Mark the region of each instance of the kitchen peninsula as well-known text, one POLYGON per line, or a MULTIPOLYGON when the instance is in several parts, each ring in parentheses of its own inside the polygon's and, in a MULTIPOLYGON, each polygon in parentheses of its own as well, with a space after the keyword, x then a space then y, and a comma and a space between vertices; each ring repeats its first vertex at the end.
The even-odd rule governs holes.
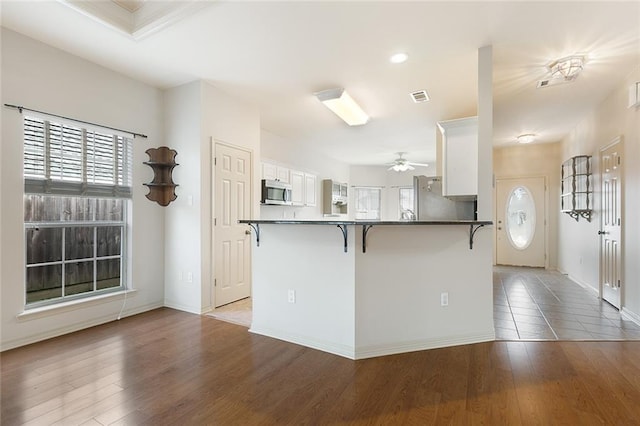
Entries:
POLYGON ((474 241, 480 241, 486 248, 492 236, 481 229, 491 221, 400 221, 396 222, 241 220, 253 228, 255 237, 252 251, 253 297, 253 320, 250 331, 355 359, 454 345, 494 340, 492 301, 492 260, 490 250, 473 250, 474 241))

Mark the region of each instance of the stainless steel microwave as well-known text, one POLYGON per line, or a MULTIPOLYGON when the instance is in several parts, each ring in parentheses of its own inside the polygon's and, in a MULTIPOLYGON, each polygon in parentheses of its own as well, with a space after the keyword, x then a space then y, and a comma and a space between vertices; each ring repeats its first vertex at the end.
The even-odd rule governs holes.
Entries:
POLYGON ((270 180, 262 179, 261 202, 262 204, 281 205, 292 205, 292 200, 291 193, 292 189, 291 185, 277 180, 270 180))

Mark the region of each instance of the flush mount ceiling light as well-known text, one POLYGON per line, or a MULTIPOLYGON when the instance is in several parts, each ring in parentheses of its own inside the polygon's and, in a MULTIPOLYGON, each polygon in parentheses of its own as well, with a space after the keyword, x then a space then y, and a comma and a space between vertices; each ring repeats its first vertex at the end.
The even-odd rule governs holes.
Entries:
POLYGON ((517 137, 517 142, 521 144, 527 144, 532 142, 535 140, 536 136, 535 134, 522 134, 517 137))
POLYGON ((336 88, 313 93, 322 103, 350 126, 362 125, 368 122, 369 117, 343 88, 336 88))
POLYGON ((566 80, 574 80, 584 68, 585 56, 573 55, 555 61, 548 66, 552 78, 560 78, 566 80))
POLYGON ((408 54, 404 53, 405 52, 401 52, 393 55, 389 59, 391 63, 395 64, 399 64, 405 62, 408 58, 408 54))

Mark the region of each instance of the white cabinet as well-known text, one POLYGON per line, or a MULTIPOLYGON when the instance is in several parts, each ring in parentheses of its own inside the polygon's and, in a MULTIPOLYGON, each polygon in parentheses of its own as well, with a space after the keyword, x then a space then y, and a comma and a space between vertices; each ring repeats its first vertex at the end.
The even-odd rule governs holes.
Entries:
POLYGON ((292 204, 297 206, 301 206, 305 204, 305 173, 295 170, 291 170, 290 175, 292 190, 292 204))
POLYGON ((313 207, 317 205, 317 181, 316 176, 311 174, 305 173, 304 176, 305 186, 304 184, 305 190, 305 205, 308 206, 313 207))
POLYGON ((290 171, 288 168, 280 166, 266 162, 262 162, 262 179, 273 180, 277 180, 286 183, 290 183, 290 171))
POLYGON ((441 159, 442 187, 443 196, 464 200, 473 200, 477 198, 478 188, 478 130, 477 117, 469 117, 460 119, 438 122, 441 159))
POLYGON ((287 168, 278 166, 276 171, 277 179, 278 181, 286 183, 291 183, 290 180, 290 170, 287 168))
POLYGON ((271 180, 276 180, 277 178, 277 166, 273 164, 269 163, 264 163, 263 161, 262 166, 262 179, 271 180))
POLYGON ((290 170, 290 177, 292 188, 292 204, 298 206, 316 206, 316 202, 317 198, 316 193, 316 176, 314 175, 295 170, 290 170))

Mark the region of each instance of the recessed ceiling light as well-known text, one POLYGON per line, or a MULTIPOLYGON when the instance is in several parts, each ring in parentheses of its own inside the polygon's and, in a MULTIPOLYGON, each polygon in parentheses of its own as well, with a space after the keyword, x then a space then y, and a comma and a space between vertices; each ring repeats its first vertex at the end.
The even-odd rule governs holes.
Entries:
POLYGON ((532 142, 535 140, 536 136, 535 134, 522 134, 517 137, 517 142, 523 144, 527 144, 532 142))
POLYGON ((390 58, 390 62, 395 64, 399 64, 405 62, 408 58, 408 54, 404 53, 400 52, 402 53, 397 53, 391 56, 390 58))

